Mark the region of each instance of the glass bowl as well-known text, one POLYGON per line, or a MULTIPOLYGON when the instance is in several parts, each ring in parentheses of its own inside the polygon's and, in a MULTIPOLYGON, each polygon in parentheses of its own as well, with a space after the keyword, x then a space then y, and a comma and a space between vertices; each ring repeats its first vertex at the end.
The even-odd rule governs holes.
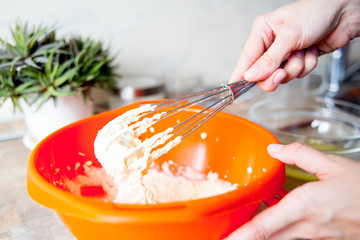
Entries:
MULTIPOLYGON (((333 154, 338 155, 356 160, 360 160, 360 107, 354 104, 329 98, 306 97, 302 98, 266 98, 255 103, 250 107, 248 115, 250 119, 266 128, 274 134, 282 144, 288 144, 296 141, 304 143, 328 154, 333 154)), ((308 180, 314 180, 316 177, 292 166, 287 166, 287 174, 293 177, 308 180)))

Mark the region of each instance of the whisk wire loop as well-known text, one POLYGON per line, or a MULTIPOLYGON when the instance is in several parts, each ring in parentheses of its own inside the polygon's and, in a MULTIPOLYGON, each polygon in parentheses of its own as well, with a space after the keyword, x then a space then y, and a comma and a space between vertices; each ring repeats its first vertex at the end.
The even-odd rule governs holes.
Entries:
POLYGON ((222 110, 233 103, 236 99, 257 84, 257 82, 250 82, 244 80, 229 84, 221 84, 217 87, 209 90, 204 90, 188 94, 184 96, 166 100, 153 104, 155 110, 144 114, 140 117, 145 117, 149 114, 161 113, 162 117, 157 122, 174 115, 179 112, 197 105, 203 106, 202 108, 196 111, 196 113, 173 127, 174 131, 173 136, 181 136, 182 141, 184 139, 222 110))
MULTIPOLYGON (((201 126, 219 112, 227 106, 231 104, 232 100, 228 100, 224 104, 217 108, 213 111, 209 111, 203 116, 195 121, 194 121, 186 126, 186 127, 190 126, 194 123, 196 123, 196 124, 184 133, 182 135, 182 140, 184 139, 193 132, 201 126), (195 122, 199 122, 197 123, 195 122), (200 120, 202 121, 199 121, 200 120)), ((197 115, 198 115, 204 112, 205 110, 202 111, 196 114, 197 115)), ((177 132, 173 134, 178 134, 178 132, 177 132)))

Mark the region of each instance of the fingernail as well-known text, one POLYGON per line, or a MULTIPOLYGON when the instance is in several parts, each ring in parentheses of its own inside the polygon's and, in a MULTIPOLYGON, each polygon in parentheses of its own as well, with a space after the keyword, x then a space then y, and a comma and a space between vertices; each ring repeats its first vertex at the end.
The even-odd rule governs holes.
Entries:
POLYGON ((313 54, 318 55, 319 53, 318 48, 316 46, 312 46, 314 47, 311 47, 311 52, 312 50, 313 54))
POLYGON ((286 73, 282 71, 279 71, 275 76, 273 81, 275 84, 279 84, 285 79, 286 75, 286 73))
POLYGON ((270 153, 276 153, 281 152, 284 147, 284 145, 280 144, 270 144, 269 146, 268 144, 267 151, 270 153))
POLYGON ((304 51, 303 50, 299 50, 295 52, 295 55, 300 58, 303 58, 304 56, 304 51))
POLYGON ((244 77, 247 80, 251 80, 255 78, 260 72, 259 66, 258 68, 255 64, 254 66, 252 66, 249 70, 245 72, 244 77))

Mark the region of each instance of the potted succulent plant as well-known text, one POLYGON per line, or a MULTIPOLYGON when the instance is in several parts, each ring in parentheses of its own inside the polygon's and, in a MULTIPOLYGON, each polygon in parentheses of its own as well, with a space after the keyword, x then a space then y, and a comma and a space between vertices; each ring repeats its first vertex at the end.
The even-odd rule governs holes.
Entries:
POLYGON ((4 101, 10 98, 15 108, 24 112, 25 121, 30 131, 38 141, 57 128, 92 114, 92 105, 89 99, 89 90, 94 87, 110 89, 114 87, 117 67, 114 63, 114 58, 110 56, 109 49, 104 49, 101 42, 78 36, 66 38, 57 38, 55 28, 44 26, 29 28, 27 24, 23 24, 17 21, 12 32, 13 42, 8 42, 0 38, 0 100, 4 101), (35 129, 31 122, 39 126, 39 129, 35 129), (50 122, 51 126, 45 129, 50 122), (81 114, 77 116, 73 114, 81 114))

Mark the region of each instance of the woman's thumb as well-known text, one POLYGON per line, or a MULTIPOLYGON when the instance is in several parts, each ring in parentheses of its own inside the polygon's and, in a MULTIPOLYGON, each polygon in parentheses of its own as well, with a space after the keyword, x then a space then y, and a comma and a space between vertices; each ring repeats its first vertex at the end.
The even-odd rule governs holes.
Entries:
POLYGON ((320 179, 333 175, 336 171, 337 164, 329 156, 313 148, 301 143, 296 142, 288 145, 274 144, 268 145, 268 153, 273 157, 278 159, 286 164, 295 165, 300 168, 312 174, 314 174, 320 179))

